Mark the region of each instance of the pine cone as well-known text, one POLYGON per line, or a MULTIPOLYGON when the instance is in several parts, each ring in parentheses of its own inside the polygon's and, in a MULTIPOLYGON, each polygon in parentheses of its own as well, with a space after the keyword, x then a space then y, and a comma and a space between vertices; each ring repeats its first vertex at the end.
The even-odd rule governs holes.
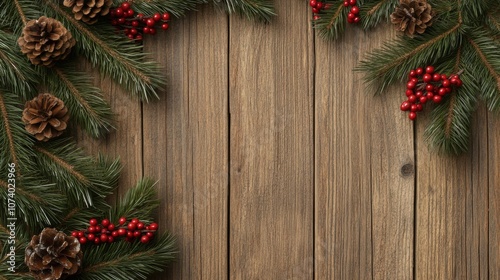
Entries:
POLYGON ((36 279, 43 280, 52 280, 63 279, 77 272, 82 262, 83 253, 81 251, 80 244, 77 238, 65 234, 52 228, 45 228, 40 235, 33 236, 31 241, 25 251, 25 262, 28 267, 36 279))
POLYGON ((42 141, 47 141, 52 138, 61 135, 64 131, 66 129, 69 118, 68 110, 65 106, 63 101, 52 95, 47 93, 45 94, 41 94, 31 100, 26 102, 24 111, 23 112, 22 120, 24 121, 26 130, 31 134, 34 135, 37 140, 42 141))
POLYGON ((434 13, 430 4, 427 3, 426 0, 401 0, 400 4, 391 15, 391 22, 396 25, 397 30, 404 32, 412 38, 416 31, 419 34, 423 34, 427 27, 432 26, 432 20, 434 13))
POLYGON ((23 30, 22 36, 17 41, 21 49, 22 53, 26 54, 30 60, 32 64, 36 65, 53 66, 56 61, 65 59, 71 51, 71 48, 76 44, 70 32, 62 25, 62 23, 54 19, 43 16, 36 20, 32 20, 27 23, 23 30))
POLYGON ((72 8, 72 11, 76 20, 81 20, 86 23, 91 24, 95 23, 98 15, 103 16, 107 15, 113 3, 113 0, 64 0, 63 4, 64 6, 72 8))

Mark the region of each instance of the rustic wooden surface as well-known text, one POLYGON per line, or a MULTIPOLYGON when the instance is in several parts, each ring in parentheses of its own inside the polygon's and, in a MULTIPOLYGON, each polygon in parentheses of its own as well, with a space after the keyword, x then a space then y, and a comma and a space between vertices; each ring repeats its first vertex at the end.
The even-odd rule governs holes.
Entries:
POLYGON ((158 212, 158 219, 164 229, 172 231, 178 237, 179 259, 156 279, 500 279, 500 166, 496 157, 500 152, 499 117, 481 108, 475 116, 470 152, 460 157, 440 157, 427 148, 423 133, 427 119, 423 116, 414 126, 398 108, 402 97, 399 87, 394 87, 381 96, 372 96, 363 86, 360 74, 351 70, 363 55, 396 35, 389 27, 366 33, 350 26, 346 37, 336 42, 326 42, 316 36, 310 24, 311 15, 306 1, 276 1, 278 16, 268 25, 250 22, 237 16, 227 17, 208 6, 173 23, 170 31, 146 40, 144 49, 163 65, 168 82, 160 101, 144 104, 127 98, 118 87, 105 80, 95 79, 104 88, 117 116, 117 131, 97 142, 79 134, 80 145, 92 153, 100 151, 112 156, 120 156, 125 166, 119 192, 125 191, 144 175, 158 180, 157 187, 162 204, 158 212))

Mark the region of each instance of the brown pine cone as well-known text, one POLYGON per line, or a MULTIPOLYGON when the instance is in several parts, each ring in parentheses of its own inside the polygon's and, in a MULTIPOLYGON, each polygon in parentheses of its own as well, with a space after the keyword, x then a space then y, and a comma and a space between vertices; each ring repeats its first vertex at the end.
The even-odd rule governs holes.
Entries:
POLYGON ((26 54, 30 60, 32 64, 36 65, 53 66, 56 61, 65 59, 71 51, 71 48, 75 45, 75 41, 69 31, 60 22, 54 19, 43 16, 36 20, 32 20, 27 23, 23 30, 22 36, 17 41, 21 49, 22 53, 26 54))
POLYGON ((61 135, 64 131, 66 129, 69 118, 68 110, 65 106, 63 101, 50 94, 46 93, 47 94, 41 94, 31 100, 26 102, 22 118, 26 129, 30 134, 34 135, 37 140, 42 141, 47 141, 52 138, 61 135))
POLYGON ((432 20, 434 13, 430 4, 428 4, 426 0, 401 0, 399 5, 391 15, 391 22, 396 25, 396 29, 403 32, 408 36, 413 37, 415 33, 421 34, 425 32, 426 28, 432 25, 432 20))
POLYGON ((95 23, 97 20, 96 16, 104 16, 108 14, 113 3, 113 0, 64 0, 63 5, 72 9, 75 19, 80 20, 86 23, 91 24, 95 23))
POLYGON ((25 251, 25 262, 35 279, 44 280, 54 280, 63 279, 71 275, 76 273, 81 265, 83 254, 81 250, 79 241, 74 236, 68 236, 62 232, 52 228, 45 228, 40 235, 33 236, 31 241, 25 251))

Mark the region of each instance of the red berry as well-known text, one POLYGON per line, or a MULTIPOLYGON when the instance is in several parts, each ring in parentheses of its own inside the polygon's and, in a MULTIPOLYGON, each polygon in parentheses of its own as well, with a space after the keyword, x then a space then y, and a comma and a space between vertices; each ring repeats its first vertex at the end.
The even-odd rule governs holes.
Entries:
POLYGON ((442 101, 442 97, 440 95, 437 95, 433 96, 433 102, 438 103, 440 103, 442 101))
POLYGON ((78 238, 85 237, 85 235, 83 231, 79 231, 77 234, 77 236, 78 238))
POLYGON ((143 19, 144 18, 144 14, 142 13, 138 13, 137 16, 138 19, 143 19))
POLYGON ((112 223, 110 223, 107 228, 109 231, 114 231, 115 229, 115 225, 112 223))
POLYGON ((94 241, 94 242, 96 245, 100 244, 100 239, 99 238, 95 238, 94 241))
POLYGON ((423 80, 425 83, 428 83, 432 81, 432 75, 427 73, 425 75, 424 73, 423 80))
POLYGON ((401 105, 400 107, 401 111, 408 111, 410 109, 411 105, 408 101, 404 101, 401 105))
POLYGON ((149 227, 150 229, 154 231, 158 230, 158 224, 154 222, 150 224, 149 227))
POLYGON ((127 234, 127 238, 133 238, 134 236, 134 235, 133 231, 128 231, 127 234))
POLYGON ((73 237, 78 237, 78 232, 76 231, 72 231, 71 234, 73 237))
POLYGON ((349 0, 349 4, 352 6, 356 5, 357 1, 355 0, 349 0))
POLYGON ((127 227, 128 230, 132 231, 136 229, 136 224, 131 222, 131 223, 128 224, 127 227))
POLYGON ((416 77, 417 75, 416 76, 416 71, 415 70, 411 70, 409 74, 409 77, 416 77))
POLYGON ((354 18, 349 18, 348 16, 347 21, 349 23, 354 23, 354 18))
POLYGON ((149 242, 149 237, 145 235, 146 236, 142 236, 140 240, 141 243, 145 244, 149 242))
POLYGON ((315 0, 311 0, 310 2, 310 6, 314 8, 315 7, 316 7, 317 2, 315 0))
POLYGON ((447 75, 446 74, 442 74, 441 77, 442 81, 443 80, 447 79, 447 75))
POLYGON ((450 87, 451 83, 450 84, 450 80, 446 79, 442 81, 442 86, 446 88, 450 87))
POLYGON ((360 17, 355 17, 353 21, 355 22, 353 23, 357 23, 361 20, 360 17))
POLYGON ((92 226, 96 226, 98 223, 97 219, 93 218, 94 219, 90 219, 89 224, 92 226))
POLYGON ((423 68, 420 67, 415 70, 418 77, 419 76, 420 76, 424 74, 424 72, 423 68))
POLYGON ((416 85, 417 84, 411 81, 407 83, 407 89, 413 90, 415 87, 416 85))
POLYGON ((113 19, 111 22, 112 25, 114 26, 118 25, 118 20, 113 19))
POLYGON ((422 96, 423 97, 420 97, 419 101, 421 102, 419 103, 425 104, 427 101, 427 97, 426 96, 422 96))
POLYGON ((416 104, 417 108, 417 112, 419 112, 423 110, 423 105, 421 104, 416 104))
POLYGON ((350 5, 348 1, 344 1, 343 5, 345 6, 343 7, 348 7, 350 5))
POLYGON ((125 228, 119 228, 121 229, 117 229, 119 230, 117 231, 120 236, 126 235, 127 234, 127 230, 123 229, 125 228))
POLYGON ((322 2, 317 2, 316 7, 316 8, 320 10, 323 9, 324 5, 324 3, 322 2))
POLYGON ((96 226, 89 226, 87 229, 87 230, 89 233, 93 233, 96 232, 95 227, 96 226))
POLYGON ((153 238, 154 237, 154 233, 152 232, 147 232, 146 235, 147 236, 150 238, 153 238))
POLYGON ((460 78, 457 78, 456 86, 459 87, 460 87, 464 84, 463 83, 460 78))
POLYGON ((418 107, 417 108, 417 104, 412 104, 410 108, 411 113, 412 112, 416 112, 418 107))
POLYGON ((434 85, 430 84, 428 84, 426 85, 426 89, 428 92, 432 92, 434 89, 434 85))
POLYGON ((124 11, 129 10, 131 5, 130 4, 130 3, 126 1, 124 2, 119 6, 124 10, 124 11))
POLYGON ((109 243, 113 243, 114 241, 114 237, 112 236, 108 236, 107 241, 109 243))
POLYGON ((124 10, 122 8, 118 8, 114 10, 114 12, 115 16, 119 18, 123 17, 124 13, 124 10))
POLYGON ((446 95, 447 92, 445 88, 440 88, 438 92, 439 95, 442 96, 446 95))
POLYGON ((136 238, 141 236, 141 232, 137 230, 133 232, 133 236, 136 237, 136 238))
POLYGON ((101 234, 100 239, 102 243, 107 242, 108 238, 107 234, 101 234))
POLYGON ((131 26, 134 27, 138 27, 139 25, 139 21, 135 20, 131 22, 131 26))
POLYGON ((137 29, 135 28, 131 28, 129 34, 133 35, 137 35, 138 33, 137 29))
POLYGON ((353 19, 357 16, 356 15, 350 12, 349 12, 347 17, 349 18, 347 19, 355 20, 353 19))
POLYGON ((102 228, 104 229, 101 229, 101 233, 107 233, 108 232, 106 228, 102 228))
POLYGON ((413 90, 407 89, 406 92, 406 96, 409 97, 409 96, 414 95, 414 94, 413 90))
POLYGON ((119 220, 119 224, 122 225, 126 222, 126 218, 124 217, 120 217, 119 220))
POLYGON ((157 33, 155 28, 149 28, 149 34, 154 35, 157 33))
POLYGON ((320 10, 316 8, 312 8, 312 12, 316 14, 317 14, 321 11, 320 10))
POLYGON ((408 97, 408 102, 410 102, 412 104, 416 102, 417 101, 417 97, 414 95, 412 95, 408 97))
POLYGON ((117 21, 119 25, 121 25, 125 24, 126 21, 125 18, 119 18, 117 21))
POLYGON ((108 227, 110 223, 109 219, 104 219, 101 221, 101 225, 104 227, 108 227))
POLYGON ((144 229, 145 226, 144 223, 140 222, 138 223, 137 224, 137 229, 140 230, 144 229))
POLYGON ((149 34, 149 32, 150 28, 148 27, 144 27, 143 30, 144 35, 145 34, 149 34))
POLYGON ((434 96, 435 95, 431 92, 428 92, 426 96, 427 98, 427 100, 432 100, 434 96))
POLYGON ((411 120, 415 120, 417 116, 418 115, 414 112, 411 112, 409 115, 409 119, 411 120))
POLYGON ((433 66, 427 66, 426 69, 426 73, 431 74, 433 74, 435 69, 434 68, 433 66))
POLYGON ((320 16, 316 15, 314 15, 313 18, 313 20, 317 20, 321 18, 320 16))
POLYGON ((133 218, 131 221, 131 223, 132 223, 136 224, 140 222, 141 221, 137 218, 133 218))
POLYGON ((95 232, 100 232, 102 229, 100 226, 95 226, 95 232))
POLYGON ((167 30, 169 28, 169 24, 167 23, 163 23, 161 27, 163 30, 167 30))
POLYGON ((359 14, 359 7, 357 6, 353 6, 350 11, 352 13, 356 15, 359 14))
POLYGON ((156 21, 160 21, 161 19, 161 17, 160 13, 155 13, 153 16, 153 20, 156 21))
POLYGON ((131 9, 127 11, 127 17, 133 17, 135 13, 135 11, 131 9))
POLYGON ((167 12, 166 12, 162 14, 162 20, 166 21, 170 20, 170 14, 167 12))
POLYGON ((436 73, 436 74, 433 75, 433 81, 435 81, 436 82, 441 80, 441 75, 436 73))
POLYGON ((155 22, 154 19, 150 18, 149 17, 146 21, 146 25, 149 27, 151 27, 155 26, 155 22))
POLYGON ((141 34, 138 34, 135 39, 138 41, 141 41, 143 38, 141 34))
POLYGON ((83 237, 79 238, 79 243, 81 244, 85 244, 87 242, 87 238, 83 237))
POLYGON ((119 235, 119 232, 117 231, 112 231, 111 234, 111 236, 116 237, 120 236, 119 235))
POLYGON ((87 237, 87 238, 89 241, 93 241, 95 239, 95 235, 91 233, 92 234, 88 234, 87 237))

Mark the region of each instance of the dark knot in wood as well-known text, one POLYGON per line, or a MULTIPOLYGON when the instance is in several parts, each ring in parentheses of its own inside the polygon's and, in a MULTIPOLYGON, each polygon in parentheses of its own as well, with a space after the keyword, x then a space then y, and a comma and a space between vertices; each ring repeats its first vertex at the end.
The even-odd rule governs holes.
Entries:
POLYGON ((414 173, 414 169, 415 169, 413 164, 409 163, 404 165, 401 167, 401 175, 406 177, 408 176, 412 176, 414 173))

